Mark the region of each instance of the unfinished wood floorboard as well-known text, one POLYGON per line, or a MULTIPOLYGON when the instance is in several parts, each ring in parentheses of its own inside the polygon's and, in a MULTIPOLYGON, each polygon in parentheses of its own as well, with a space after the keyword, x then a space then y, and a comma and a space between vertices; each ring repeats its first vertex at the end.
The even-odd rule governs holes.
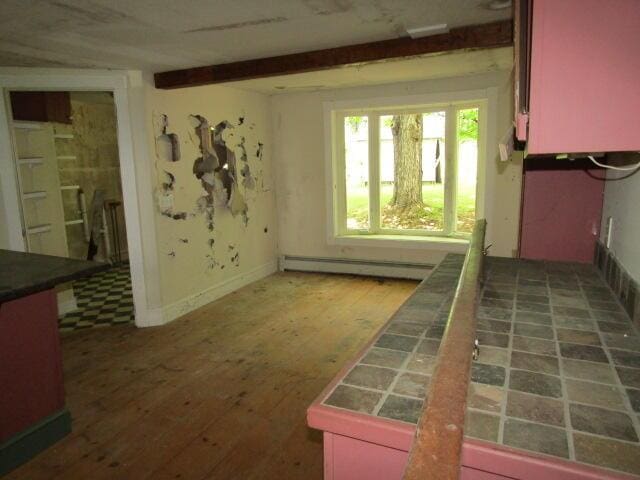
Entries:
POLYGON ((7 479, 194 479, 322 479, 322 435, 306 427, 306 408, 334 376, 415 289, 417 282, 338 275, 287 272, 275 274, 203 307, 163 327, 142 330, 127 326, 73 332, 62 337, 67 404, 73 417, 73 433, 9 475, 7 479))

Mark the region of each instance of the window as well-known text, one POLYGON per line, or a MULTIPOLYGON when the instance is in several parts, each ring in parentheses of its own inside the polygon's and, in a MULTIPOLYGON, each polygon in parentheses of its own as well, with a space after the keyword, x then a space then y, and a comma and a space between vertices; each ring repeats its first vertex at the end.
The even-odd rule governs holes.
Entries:
POLYGON ((400 235, 466 238, 471 232, 476 216, 477 184, 480 135, 484 127, 482 123, 484 102, 391 108, 333 111, 334 131, 334 182, 335 187, 334 210, 335 228, 337 235, 400 235))

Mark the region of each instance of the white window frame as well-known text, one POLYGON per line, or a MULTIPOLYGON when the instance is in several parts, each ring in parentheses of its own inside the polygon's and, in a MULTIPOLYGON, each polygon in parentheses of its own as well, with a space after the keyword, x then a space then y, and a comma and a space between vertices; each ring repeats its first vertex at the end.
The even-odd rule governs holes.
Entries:
POLYGON ((456 169, 458 144, 456 136, 457 111, 469 108, 479 108, 478 166, 476 196, 476 218, 484 217, 485 168, 489 133, 495 136, 496 88, 482 90, 376 99, 365 99, 354 101, 324 102, 327 181, 327 202, 328 244, 336 244, 390 246, 402 246, 408 243, 444 247, 457 244, 464 248, 468 242, 468 234, 456 233, 452 229, 456 221, 456 198, 457 176, 451 174, 456 169), (379 226, 380 199, 379 194, 379 140, 379 115, 422 113, 447 110, 445 160, 446 164, 445 187, 446 203, 445 218, 446 231, 383 229, 379 226), (346 189, 344 147, 344 117, 356 115, 368 116, 369 140, 369 189, 370 228, 366 230, 349 230, 346 226, 346 189))

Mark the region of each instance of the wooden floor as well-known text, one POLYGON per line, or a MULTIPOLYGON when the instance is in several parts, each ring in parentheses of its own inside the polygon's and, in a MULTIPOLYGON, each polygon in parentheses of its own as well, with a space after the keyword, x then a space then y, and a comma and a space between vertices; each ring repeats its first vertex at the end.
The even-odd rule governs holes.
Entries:
POLYGON ((9 475, 8 479, 195 479, 322 479, 322 436, 306 426, 305 410, 343 365, 352 357, 412 292, 417 282, 321 274, 279 273, 248 286, 163 327, 143 330, 128 326, 74 332, 62 337, 67 403, 73 418, 73 433, 9 475))

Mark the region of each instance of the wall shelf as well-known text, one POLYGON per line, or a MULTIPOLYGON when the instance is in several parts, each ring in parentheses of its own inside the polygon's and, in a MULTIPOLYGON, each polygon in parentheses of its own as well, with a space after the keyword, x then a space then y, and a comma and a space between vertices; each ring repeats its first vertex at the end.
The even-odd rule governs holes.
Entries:
POLYGON ((13 122, 13 127, 17 129, 28 130, 41 130, 42 128, 41 124, 39 123, 27 122, 13 122))
POLYGON ((23 194, 23 198, 26 199, 39 199, 46 198, 47 196, 47 192, 45 191, 34 191, 30 192, 24 192, 23 194))
POLYGON ((18 160, 18 164, 20 165, 35 166, 42 165, 43 163, 43 158, 41 157, 27 157, 23 158, 19 158, 18 160))
POLYGON ((32 227, 28 227, 25 232, 30 235, 45 233, 50 232, 51 230, 51 224, 42 224, 40 225, 36 225, 32 227))
POLYGON ((81 217, 80 219, 65 221, 65 225, 67 226, 72 225, 83 224, 84 222, 84 221, 81 217))
POLYGON ((73 139, 75 135, 71 134, 65 134, 59 133, 61 134, 54 134, 54 139, 73 139))
POLYGON ((56 157, 58 161, 59 160, 75 160, 77 157, 74 155, 61 155, 56 157))

